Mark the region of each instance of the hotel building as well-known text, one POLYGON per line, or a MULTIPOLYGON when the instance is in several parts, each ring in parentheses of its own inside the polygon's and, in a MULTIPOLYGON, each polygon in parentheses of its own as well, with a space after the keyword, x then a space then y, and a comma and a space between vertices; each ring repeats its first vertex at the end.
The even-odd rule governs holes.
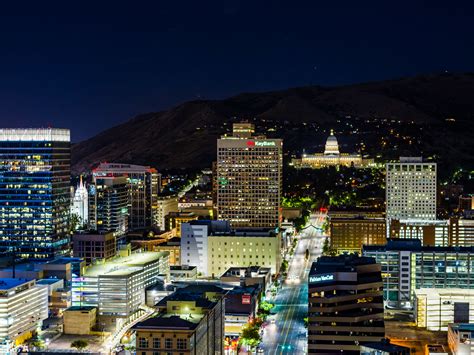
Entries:
POLYGON ((364 257, 359 257, 354 254, 348 254, 335 257, 321 257, 312 264, 308 280, 309 293, 308 326, 308 354, 315 354, 360 354, 360 344, 368 342, 379 342, 384 338, 385 334, 383 296, 383 286, 380 265, 376 263, 374 258, 364 257))
POLYGON ((393 219, 404 220, 436 220, 437 182, 437 167, 436 163, 424 163, 421 157, 400 157, 400 162, 386 164, 386 217, 389 221, 393 219))
POLYGON ((52 258, 66 254, 69 250, 68 224, 70 211, 70 132, 66 129, 59 129, 47 128, 45 129, 0 129, 0 252, 13 251, 19 257, 31 259, 39 259, 52 258))
POLYGON ((44 286, 36 285, 35 280, 31 280, 10 278, 2 278, 0 281, 0 352, 8 355, 10 348, 16 345, 22 344, 24 340, 30 338, 37 329, 48 316, 48 287, 44 286))
POLYGON ((93 177, 118 177, 123 176, 127 179, 128 195, 128 228, 131 230, 145 229, 155 225, 158 202, 158 195, 160 188, 160 175, 157 170, 148 166, 133 165, 129 164, 107 163, 101 163, 97 168, 93 169, 93 177))
POLYGON ((257 227, 274 228, 278 227, 281 221, 281 208, 280 204, 282 189, 282 139, 268 139, 264 136, 253 136, 254 126, 249 123, 238 123, 233 125, 233 136, 222 136, 217 142, 217 211, 219 220, 228 220, 234 228, 245 227, 257 227))
POLYGON ((207 354, 224 355, 224 296, 221 289, 211 285, 192 285, 179 290, 163 299, 156 306, 159 311, 159 315, 136 324, 134 328, 136 332, 136 346, 137 354, 148 355, 160 354, 179 355, 183 354, 196 355, 207 354))

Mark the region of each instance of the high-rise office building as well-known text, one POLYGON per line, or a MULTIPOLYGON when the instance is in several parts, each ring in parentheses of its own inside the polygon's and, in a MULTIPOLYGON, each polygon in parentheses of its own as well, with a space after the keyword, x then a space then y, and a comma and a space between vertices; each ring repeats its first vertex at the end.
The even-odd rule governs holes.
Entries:
POLYGON ((334 257, 321 257, 312 264, 308 281, 309 290, 308 329, 308 354, 335 354, 360 354, 360 344, 368 342, 377 342, 383 340, 385 333, 381 268, 374 258, 356 256, 355 254, 347 254, 334 257))
POLYGON ((89 225, 91 230, 95 230, 101 233, 113 231, 117 237, 117 244, 120 245, 124 236, 128 231, 128 187, 126 177, 121 176, 117 177, 111 176, 105 176, 103 177, 94 177, 94 181, 89 187, 89 225))
POLYGON ((101 177, 118 177, 123 176, 127 178, 128 194, 128 206, 129 214, 128 229, 133 230, 144 229, 155 225, 157 209, 157 205, 160 182, 160 175, 155 169, 148 166, 143 166, 126 164, 108 163, 102 163, 93 170, 93 176, 98 178, 101 177))
POLYGON ((281 210, 280 205, 282 185, 282 139, 268 139, 264 136, 253 136, 254 126, 249 123, 238 123, 233 125, 233 136, 222 136, 217 143, 217 199, 218 219, 229 220, 233 227, 264 227, 273 228, 278 227, 281 219, 281 210))
POLYGON ((437 176, 437 167, 436 163, 424 163, 421 157, 400 157, 400 162, 396 163, 388 163, 386 166, 386 216, 388 220, 394 219, 405 220, 409 219, 424 220, 436 220, 437 176))
POLYGON ((0 251, 13 251, 18 256, 24 258, 43 259, 65 254, 69 249, 68 227, 70 208, 70 132, 66 129, 0 129, 0 251))

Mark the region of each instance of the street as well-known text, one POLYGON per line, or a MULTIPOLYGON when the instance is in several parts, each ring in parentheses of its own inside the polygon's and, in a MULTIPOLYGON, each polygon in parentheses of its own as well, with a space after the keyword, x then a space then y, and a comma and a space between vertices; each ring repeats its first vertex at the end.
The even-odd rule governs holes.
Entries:
POLYGON ((270 324, 265 328, 261 346, 266 354, 272 355, 289 353, 302 354, 306 353, 307 339, 307 331, 304 325, 304 318, 307 317, 308 301, 308 287, 307 283, 308 273, 312 263, 321 255, 322 248, 325 238, 321 231, 311 226, 320 227, 325 219, 326 215, 321 213, 316 214, 312 214, 306 228, 301 232, 299 241, 296 248, 293 256, 289 261, 288 275, 275 299, 275 307, 272 311, 276 314, 274 324, 270 324), (305 260, 305 254, 307 248, 310 252, 309 260, 305 260))

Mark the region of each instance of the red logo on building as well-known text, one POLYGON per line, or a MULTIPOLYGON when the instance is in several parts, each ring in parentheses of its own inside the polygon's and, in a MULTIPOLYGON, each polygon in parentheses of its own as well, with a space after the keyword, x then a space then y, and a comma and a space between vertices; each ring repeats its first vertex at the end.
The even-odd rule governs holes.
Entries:
POLYGON ((250 147, 254 147, 255 145, 255 141, 249 141, 251 140, 247 141, 247 146, 250 147))
POLYGON ((242 304, 251 304, 251 296, 249 294, 246 294, 242 295, 242 304))

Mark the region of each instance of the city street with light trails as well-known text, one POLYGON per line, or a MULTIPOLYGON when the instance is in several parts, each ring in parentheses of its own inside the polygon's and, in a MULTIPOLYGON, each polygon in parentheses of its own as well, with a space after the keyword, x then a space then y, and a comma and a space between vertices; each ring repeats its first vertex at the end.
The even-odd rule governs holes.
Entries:
POLYGON ((320 229, 326 217, 326 214, 319 213, 317 214, 312 214, 306 228, 301 231, 298 243, 293 256, 289 261, 288 274, 275 298, 275 307, 272 312, 275 313, 275 323, 271 322, 265 329, 263 334, 261 347, 265 353, 270 355, 287 353, 302 354, 306 353, 307 343, 307 330, 304 325, 304 318, 307 317, 308 301, 308 288, 307 281, 308 275, 312 262, 316 260, 321 254, 325 236, 320 229), (308 261, 305 257, 306 248, 310 252, 308 261))

